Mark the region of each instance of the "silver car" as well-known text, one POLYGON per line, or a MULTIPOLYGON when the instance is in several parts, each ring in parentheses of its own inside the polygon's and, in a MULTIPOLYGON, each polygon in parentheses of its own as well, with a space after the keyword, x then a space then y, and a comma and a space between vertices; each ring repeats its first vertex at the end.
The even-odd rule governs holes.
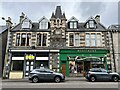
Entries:
POLYGON ((55 72, 49 69, 35 69, 31 72, 30 72, 29 76, 29 80, 35 83, 39 82, 40 81, 44 81, 42 80, 47 81, 55 81, 57 83, 61 82, 59 81, 64 81, 65 80, 65 76, 63 74, 55 72))
POLYGON ((120 80, 120 75, 119 74, 115 72, 111 72, 106 70, 102 68, 93 68, 89 70, 86 75, 86 78, 90 81, 94 82, 95 81, 99 81, 97 80, 101 81, 105 80, 103 81, 109 81, 107 80, 116 82, 120 80))

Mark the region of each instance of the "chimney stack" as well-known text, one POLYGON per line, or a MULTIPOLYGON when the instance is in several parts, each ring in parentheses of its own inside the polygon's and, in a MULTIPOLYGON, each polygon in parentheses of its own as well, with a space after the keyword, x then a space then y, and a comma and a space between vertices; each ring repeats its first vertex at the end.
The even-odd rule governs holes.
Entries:
POLYGON ((25 15, 22 11, 19 22, 21 23, 25 17, 25 15))
POLYGON ((96 15, 96 17, 95 18, 98 23, 100 23, 100 15, 96 15))
POLYGON ((8 19, 6 21, 6 26, 9 28, 11 28, 13 23, 12 22, 10 17, 8 17, 8 19))

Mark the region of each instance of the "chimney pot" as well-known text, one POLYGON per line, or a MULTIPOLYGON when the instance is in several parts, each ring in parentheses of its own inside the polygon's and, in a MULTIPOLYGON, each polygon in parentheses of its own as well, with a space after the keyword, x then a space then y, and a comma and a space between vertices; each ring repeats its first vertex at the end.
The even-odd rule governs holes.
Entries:
POLYGON ((100 15, 96 15, 96 17, 95 18, 98 23, 100 23, 100 15))

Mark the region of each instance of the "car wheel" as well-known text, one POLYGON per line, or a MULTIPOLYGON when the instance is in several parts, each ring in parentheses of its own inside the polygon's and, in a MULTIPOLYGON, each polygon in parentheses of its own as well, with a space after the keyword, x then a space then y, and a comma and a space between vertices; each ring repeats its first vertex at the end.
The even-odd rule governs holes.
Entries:
POLYGON ((119 81, 118 77, 116 76, 115 75, 112 79, 112 81, 117 82, 119 81))
POLYGON ((60 77, 56 76, 58 77, 54 77, 56 78, 54 79, 56 83, 59 83, 61 81, 60 77))
POLYGON ((90 79, 90 81, 95 82, 96 80, 95 76, 91 76, 90 79))
POLYGON ((33 77, 32 80, 33 83, 37 83, 39 81, 38 77, 33 77))

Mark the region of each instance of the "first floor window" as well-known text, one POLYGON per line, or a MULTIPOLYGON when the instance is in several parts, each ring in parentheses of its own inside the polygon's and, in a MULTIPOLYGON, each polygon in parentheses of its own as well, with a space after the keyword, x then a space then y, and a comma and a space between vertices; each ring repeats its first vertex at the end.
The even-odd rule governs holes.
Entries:
POLYGON ((26 34, 22 34, 21 41, 21 46, 25 46, 26 42, 26 34))
POLYGON ((80 46, 80 37, 79 33, 76 33, 75 36, 75 46, 80 46))
POLYGON ((97 46, 101 46, 101 36, 99 32, 97 35, 97 46))
POLYGON ((47 34, 43 34, 43 40, 42 44, 44 45, 41 46, 46 46, 46 44, 47 34))
POLYGON ((39 34, 41 33, 37 34, 37 46, 41 46, 41 34, 39 34))
POLYGON ((16 61, 12 61, 11 67, 11 71, 23 71, 23 69, 24 61, 22 61, 14 60, 16 61))
POLYGON ((20 34, 17 34, 16 39, 16 46, 20 46, 20 34))
POLYGON ((27 46, 30 46, 31 36, 31 34, 27 34, 27 46))
POLYGON ((96 35, 95 34, 91 34, 91 46, 96 46, 96 35))
POLYGON ((38 33, 40 34, 37 34, 37 46, 47 46, 47 34, 46 33, 42 34, 38 33))
POLYGON ((90 34, 86 34, 86 46, 90 46, 90 34))
POLYGON ((69 46, 74 46, 74 36, 71 32, 71 34, 69 34, 69 40, 70 38, 69 42, 69 46))

